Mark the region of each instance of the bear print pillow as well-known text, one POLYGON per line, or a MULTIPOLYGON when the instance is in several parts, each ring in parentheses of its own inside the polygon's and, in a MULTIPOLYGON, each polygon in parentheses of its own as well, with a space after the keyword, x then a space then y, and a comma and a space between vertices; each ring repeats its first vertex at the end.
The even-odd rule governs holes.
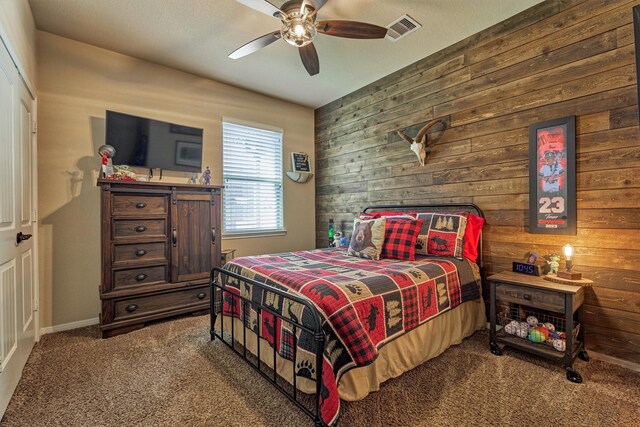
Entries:
POLYGON ((384 243, 386 218, 378 218, 380 219, 365 220, 355 219, 353 232, 347 253, 348 255, 366 259, 379 260, 382 249, 384 243))

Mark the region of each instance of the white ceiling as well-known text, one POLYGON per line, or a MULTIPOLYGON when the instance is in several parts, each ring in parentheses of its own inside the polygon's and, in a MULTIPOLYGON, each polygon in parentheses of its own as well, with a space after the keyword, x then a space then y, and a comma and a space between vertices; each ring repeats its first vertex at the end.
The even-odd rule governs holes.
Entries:
MULTIPOLYGON (((537 4, 542 0, 329 0, 318 14, 318 20, 329 19, 355 20, 385 26, 406 13, 423 25, 421 29, 396 42, 386 40, 354 40, 318 34, 314 41, 320 60, 320 73, 312 77, 307 74, 294 47, 281 39, 254 54, 235 60, 226 56, 241 45, 262 35, 280 29, 280 21, 245 6, 233 0, 29 0, 38 29, 100 47, 314 108, 324 105, 393 72, 537 4)), ((272 0, 279 8, 285 0, 272 0)))

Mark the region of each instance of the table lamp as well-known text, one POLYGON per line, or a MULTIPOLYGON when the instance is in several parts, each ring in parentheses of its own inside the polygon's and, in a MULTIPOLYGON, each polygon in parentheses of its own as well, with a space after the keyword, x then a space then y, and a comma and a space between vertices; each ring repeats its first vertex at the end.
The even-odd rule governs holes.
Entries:
POLYGON ((566 271, 558 271, 557 276, 565 279, 576 280, 580 280, 582 275, 573 271, 572 272, 573 263, 572 258, 574 253, 574 249, 572 245, 566 244, 563 248, 563 252, 565 256, 566 262, 566 271))

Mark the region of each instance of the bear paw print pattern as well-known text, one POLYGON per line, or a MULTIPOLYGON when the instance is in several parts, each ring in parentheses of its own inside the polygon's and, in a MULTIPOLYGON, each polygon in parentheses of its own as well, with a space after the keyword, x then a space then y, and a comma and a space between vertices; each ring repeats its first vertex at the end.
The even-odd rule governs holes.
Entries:
POLYGON ((359 296, 362 295, 362 288, 360 285, 356 284, 346 284, 345 287, 346 288, 352 293, 355 295, 359 296))
POLYGON ((315 370, 311 362, 307 360, 304 360, 296 364, 296 375, 313 380, 315 380, 315 370))

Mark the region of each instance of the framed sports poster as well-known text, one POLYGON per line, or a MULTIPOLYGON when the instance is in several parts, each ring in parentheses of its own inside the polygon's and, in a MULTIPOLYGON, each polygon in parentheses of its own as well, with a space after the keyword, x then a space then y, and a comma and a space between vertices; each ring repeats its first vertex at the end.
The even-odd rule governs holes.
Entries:
POLYGON ((530 223, 529 232, 536 234, 553 234, 576 235, 576 184, 575 161, 575 116, 570 116, 554 120, 534 124, 529 127, 529 139, 530 143, 529 158, 529 195, 530 223))

